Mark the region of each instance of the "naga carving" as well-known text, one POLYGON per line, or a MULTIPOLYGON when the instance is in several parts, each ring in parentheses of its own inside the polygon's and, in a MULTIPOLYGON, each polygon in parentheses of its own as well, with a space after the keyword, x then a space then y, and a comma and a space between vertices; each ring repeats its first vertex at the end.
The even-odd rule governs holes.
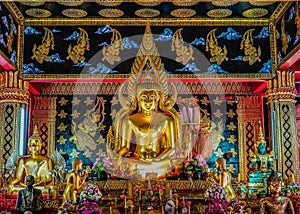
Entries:
POLYGON ((212 29, 208 34, 206 40, 206 51, 210 51, 211 59, 210 57, 210 62, 215 62, 219 65, 221 65, 222 64, 224 60, 228 61, 227 54, 227 49, 225 45, 223 46, 223 50, 219 45, 218 47, 218 42, 216 37, 215 32, 217 29, 212 29))
POLYGON ((261 48, 259 47, 257 48, 253 46, 253 40, 252 31, 253 33, 254 29, 249 29, 251 30, 246 31, 243 36, 242 41, 240 45, 240 49, 245 51, 244 52, 245 56, 243 57, 243 61, 247 62, 248 60, 249 64, 249 65, 253 65, 256 61, 260 62, 262 60, 260 59, 261 53, 261 48))

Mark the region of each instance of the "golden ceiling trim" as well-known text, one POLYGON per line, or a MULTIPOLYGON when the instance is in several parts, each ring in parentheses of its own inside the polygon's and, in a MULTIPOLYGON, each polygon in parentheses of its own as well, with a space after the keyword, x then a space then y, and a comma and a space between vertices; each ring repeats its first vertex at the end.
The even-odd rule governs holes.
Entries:
POLYGON ((84 2, 84 0, 74 0, 72 1, 57 1, 57 3, 58 3, 65 6, 79 6, 83 4, 84 2))
POLYGON ((158 16, 160 13, 160 11, 156 9, 148 8, 142 8, 144 9, 139 9, 134 12, 135 15, 143 18, 152 18, 158 16))
POLYGON ((97 1, 96 3, 102 6, 108 6, 113 7, 118 6, 122 4, 122 1, 116 1, 114 0, 108 1, 104 0, 106 1, 97 1))
POLYGON ((190 18, 154 18, 150 20, 139 18, 130 19, 128 18, 121 19, 121 18, 116 19, 98 18, 69 19, 65 18, 57 18, 39 19, 31 18, 25 20, 25 25, 36 26, 53 26, 57 25, 62 26, 96 26, 101 25, 124 26, 145 26, 148 21, 151 26, 204 26, 269 26, 269 18, 249 19, 231 19, 227 18, 221 19, 206 18, 208 19, 190 18))
POLYGON ((98 12, 99 15, 107 18, 118 18, 124 15, 124 12, 121 10, 113 8, 105 8, 107 9, 103 9, 98 12))
POLYGON ((250 1, 249 3, 254 6, 267 6, 275 3, 275 1, 270 1, 272 2, 268 1, 250 1))
POLYGON ((275 25, 276 23, 289 7, 293 2, 288 1, 286 2, 285 3, 284 1, 280 3, 274 11, 272 15, 270 16, 270 20, 275 20, 275 25))
POLYGON ((41 0, 37 1, 17 1, 20 3, 27 6, 41 6, 45 4, 45 1, 44 0, 41 0))
POLYGON ((259 18, 264 16, 268 14, 269 11, 267 9, 261 8, 251 8, 253 9, 249 9, 243 12, 242 14, 244 17, 251 18, 259 18))
POLYGON ((86 11, 81 9, 69 8, 70 9, 66 9, 62 11, 62 14, 67 17, 74 18, 81 18, 87 16, 88 13, 86 11))
POLYGON ((182 18, 188 18, 193 16, 196 15, 196 11, 188 8, 179 8, 181 9, 176 9, 172 11, 171 12, 170 14, 175 17, 182 18))
POLYGON ((150 7, 158 6, 158 5, 162 3, 160 2, 154 2, 150 1, 147 1, 143 2, 137 2, 135 3, 141 6, 150 7))
POLYGON ((225 7, 234 5, 238 3, 237 1, 233 0, 215 0, 211 2, 212 4, 212 5, 221 7, 225 7))
POLYGON ((32 8, 27 10, 26 9, 25 13, 30 16, 37 18, 46 18, 51 16, 52 15, 51 11, 44 9, 36 8, 32 8))
POLYGON ((11 2, 7 3, 9 2, 3 2, 3 3, 9 11, 13 16, 17 22, 19 24, 23 23, 25 19, 23 15, 19 9, 16 5, 15 3, 11 2))
POLYGON ((189 0, 174 0, 176 1, 172 1, 173 4, 177 6, 185 6, 183 7, 188 6, 193 6, 199 3, 201 1, 197 0, 199 1, 189 0))

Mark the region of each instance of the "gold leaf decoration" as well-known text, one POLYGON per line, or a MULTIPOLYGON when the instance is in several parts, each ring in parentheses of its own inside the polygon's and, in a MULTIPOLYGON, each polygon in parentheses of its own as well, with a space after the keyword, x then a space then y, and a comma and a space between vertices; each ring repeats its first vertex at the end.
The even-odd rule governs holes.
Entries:
POLYGON ((82 5, 84 1, 82 0, 74 0, 70 1, 58 1, 59 4, 66 6, 78 6, 82 5))
POLYGON ((267 6, 275 3, 271 1, 272 2, 268 1, 253 1, 248 3, 252 4, 250 5, 257 6, 267 6))
POLYGON ((158 5, 162 2, 148 2, 144 1, 146 2, 136 2, 136 4, 147 7, 153 7, 158 5))
POLYGON ((224 18, 230 16, 232 13, 232 11, 228 9, 215 9, 211 10, 207 12, 207 16, 214 18, 224 18))
POLYGON ((44 4, 46 2, 44 1, 20 1, 18 2, 24 5, 31 6, 40 6, 44 4))
POLYGON ((140 9, 135 11, 135 15, 140 17, 149 18, 158 16, 160 13, 160 11, 155 9, 149 8, 143 8, 145 9, 140 9))
POLYGON ((243 12, 242 14, 244 17, 251 18, 255 18, 262 17, 268 14, 268 10, 263 8, 251 8, 253 9, 249 9, 243 12))
POLYGON ((176 9, 172 11, 171 12, 170 14, 175 17, 184 18, 186 18, 194 16, 196 13, 196 11, 191 9, 183 8, 179 9, 176 9))
POLYGON ((110 8, 106 8, 108 9, 103 9, 98 12, 99 15, 107 18, 116 18, 120 17, 124 15, 124 12, 122 10, 110 8))
POLYGON ((88 13, 84 10, 78 9, 68 8, 70 9, 66 9, 62 11, 62 14, 67 17, 74 18, 80 18, 85 17, 88 13))
POLYGON ((189 0, 176 0, 172 2, 174 5, 179 6, 193 6, 199 3, 199 1, 189 0))
POLYGON ((238 3, 237 1, 231 0, 213 0, 212 3, 212 5, 216 6, 225 7, 234 5, 238 3))
POLYGON ((38 18, 44 18, 49 17, 53 14, 48 10, 36 8, 32 8, 27 10, 26 11, 25 13, 30 16, 38 18))

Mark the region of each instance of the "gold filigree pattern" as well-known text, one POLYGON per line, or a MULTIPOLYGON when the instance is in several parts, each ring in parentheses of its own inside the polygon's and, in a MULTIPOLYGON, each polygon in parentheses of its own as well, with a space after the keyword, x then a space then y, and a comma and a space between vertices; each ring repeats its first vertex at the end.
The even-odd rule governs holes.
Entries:
POLYGON ((247 31, 246 31, 243 36, 242 41, 240 45, 240 49, 245 51, 244 52, 245 56, 243 56, 243 61, 247 62, 248 60, 249 64, 249 65, 253 65, 256 61, 260 62, 261 60, 260 58, 261 54, 261 50, 260 46, 257 48, 253 46, 253 41, 252 32, 256 29, 251 29, 247 31))
POLYGON ((186 18, 194 16, 196 13, 196 11, 191 9, 183 8, 179 8, 181 9, 176 9, 172 11, 171 12, 170 14, 175 17, 184 18, 186 18))
POLYGON ((135 11, 135 15, 140 17, 149 18, 158 16, 160 13, 160 11, 155 9, 149 8, 143 8, 145 9, 140 9, 135 11))
POLYGON ((136 4, 147 7, 152 7, 157 6, 162 3, 160 2, 152 2, 148 1, 150 2, 136 2, 136 4))
POLYGON ((221 65, 224 60, 228 61, 227 54, 227 49, 225 45, 223 46, 223 50, 219 45, 218 47, 218 42, 216 37, 215 32, 217 29, 213 29, 207 34, 206 43, 206 51, 210 51, 211 59, 210 57, 210 62, 215 62, 219 65, 221 65))
POLYGON ((275 3, 271 1, 252 1, 248 3, 252 4, 250 5, 257 6, 267 6, 275 3))
POLYGON ((173 3, 173 4, 177 6, 193 6, 199 3, 199 1, 189 0, 176 0, 171 2, 173 3))
POLYGON ((212 3, 212 5, 221 7, 225 7, 234 5, 238 3, 237 1, 229 0, 213 0, 212 3))
POLYGON ((24 5, 31 6, 40 6, 44 5, 45 1, 44 1, 40 0, 42 1, 20 1, 18 2, 24 5))
POLYGON ((249 9, 243 12, 242 14, 244 17, 251 18, 257 18, 262 17, 268 14, 268 10, 263 8, 251 8, 253 9, 249 9))
POLYGON ((82 5, 84 1, 82 0, 73 0, 71 1, 57 1, 57 3, 58 3, 65 6, 78 6, 82 5))
POLYGON ((207 12, 207 16, 214 18, 222 18, 230 16, 232 13, 232 11, 228 9, 215 9, 211 10, 207 12))
POLYGON ((286 54, 288 47, 288 35, 286 31, 285 30, 285 22, 284 15, 281 20, 281 35, 282 49, 281 49, 284 54, 286 54))
POLYGON ((25 13, 30 16, 38 18, 44 18, 49 17, 53 14, 48 10, 36 8, 32 8, 27 10, 26 9, 25 13))
POLYGON ((74 18, 81 18, 87 16, 88 13, 84 10, 78 9, 68 8, 70 9, 66 9, 62 11, 62 14, 67 17, 74 18))
POLYGON ((104 0, 102 1, 97 1, 96 3, 102 6, 106 6, 113 7, 118 6, 122 4, 122 1, 114 0, 108 1, 104 0))
POLYGON ((122 37, 119 31, 115 30, 117 29, 110 28, 111 32, 112 30, 111 44, 108 46, 104 46, 102 50, 102 52, 103 56, 102 61, 106 61, 111 65, 115 63, 115 62, 119 62, 121 59, 120 55, 119 57, 120 51, 124 49, 122 39, 122 37))
POLYGON ((184 29, 182 28, 175 32, 172 38, 172 42, 171 51, 175 51, 177 56, 176 59, 176 61, 181 63, 184 65, 186 65, 190 60, 194 60, 193 53, 193 49, 191 45, 189 45, 189 48, 185 43, 182 36, 181 31, 184 29))
POLYGON ((85 51, 89 50, 90 48, 89 42, 89 38, 88 34, 84 29, 80 28, 78 28, 80 32, 79 34, 80 34, 77 39, 77 46, 76 44, 73 48, 71 43, 69 46, 67 52, 68 52, 68 56, 65 58, 68 60, 72 60, 74 64, 77 64, 78 62, 85 61, 85 56, 84 58, 85 51))
POLYGON ((120 17, 124 15, 124 12, 122 10, 111 8, 106 8, 108 9, 103 9, 98 12, 99 15, 107 18, 116 18, 120 17))

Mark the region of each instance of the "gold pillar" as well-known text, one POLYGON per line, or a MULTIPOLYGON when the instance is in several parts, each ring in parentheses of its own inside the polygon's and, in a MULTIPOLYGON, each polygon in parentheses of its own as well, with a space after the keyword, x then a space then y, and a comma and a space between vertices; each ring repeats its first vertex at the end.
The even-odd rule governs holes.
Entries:
POLYGON ((18 151, 19 147, 19 143, 18 140, 20 136, 19 129, 20 123, 20 108, 28 105, 29 97, 28 86, 28 82, 19 79, 17 71, 1 71, 0 74, 0 137, 0 166, 2 167, 3 165, 14 150, 18 151))
POLYGON ((295 86, 295 75, 293 71, 284 71, 277 71, 277 76, 271 80, 268 81, 268 89, 266 95, 268 103, 270 110, 275 116, 271 123, 273 130, 271 131, 276 131, 276 135, 272 138, 273 144, 277 147, 276 151, 278 158, 277 164, 278 168, 277 170, 283 174, 283 178, 289 176, 294 172, 296 179, 299 179, 298 162, 298 143, 297 139, 296 116, 295 105, 296 101, 295 99, 297 92, 295 86))
POLYGON ((258 129, 259 125, 258 124, 261 119, 261 111, 260 107, 261 105, 260 100, 258 95, 237 95, 236 97, 238 101, 237 107, 238 123, 238 134, 239 156, 239 172, 242 180, 248 180, 247 175, 251 167, 250 162, 248 159, 250 150, 254 148, 258 133, 258 129))
MULTIPOLYGON (((45 155, 50 156, 55 150, 55 138, 56 106, 56 98, 55 96, 51 97, 41 96, 35 96, 33 100, 32 118, 32 122, 33 128, 36 124, 39 130, 45 129, 47 126, 47 132, 46 129, 44 135, 48 137, 47 138, 41 137, 43 142, 47 144, 46 148, 47 152, 45 155)), ((44 134, 39 131, 40 135, 44 134)))

